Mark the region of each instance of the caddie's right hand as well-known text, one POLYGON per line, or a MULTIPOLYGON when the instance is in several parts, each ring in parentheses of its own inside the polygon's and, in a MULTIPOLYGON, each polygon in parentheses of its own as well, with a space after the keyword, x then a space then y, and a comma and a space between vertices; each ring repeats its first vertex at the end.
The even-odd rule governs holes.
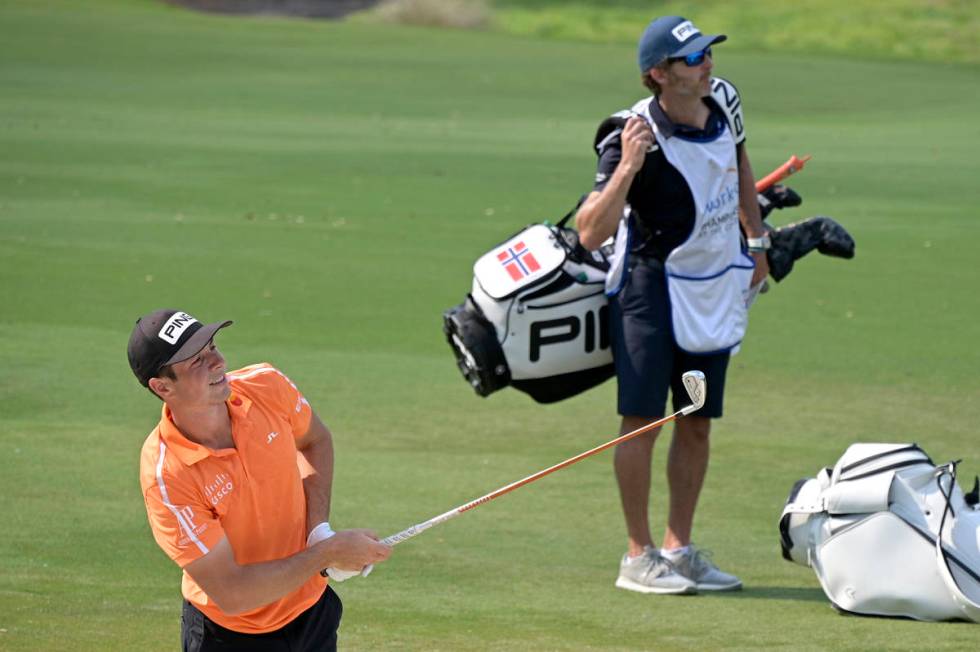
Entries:
POLYGON ((622 152, 620 166, 627 166, 627 170, 635 174, 643 165, 646 155, 654 140, 654 136, 651 127, 644 118, 634 115, 628 119, 621 135, 622 152))

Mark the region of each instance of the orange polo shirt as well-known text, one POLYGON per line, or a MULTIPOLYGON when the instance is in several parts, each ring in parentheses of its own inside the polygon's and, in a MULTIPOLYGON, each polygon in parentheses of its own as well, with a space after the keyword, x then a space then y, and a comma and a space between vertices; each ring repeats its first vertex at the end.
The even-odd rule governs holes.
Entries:
MULTIPOLYGON (((159 425, 149 435, 142 448, 140 476, 150 527, 159 546, 182 568, 204 555, 226 535, 239 565, 285 558, 306 548, 306 503, 294 439, 307 433, 312 413, 308 402, 286 376, 265 362, 228 373, 231 395, 227 402, 235 448, 214 450, 189 441, 175 426, 165 405, 159 425)), ((327 581, 316 574, 297 590, 272 603, 239 615, 224 614, 185 571, 182 580, 182 595, 216 623, 231 630, 247 633, 270 632, 284 626, 319 600, 327 581)))

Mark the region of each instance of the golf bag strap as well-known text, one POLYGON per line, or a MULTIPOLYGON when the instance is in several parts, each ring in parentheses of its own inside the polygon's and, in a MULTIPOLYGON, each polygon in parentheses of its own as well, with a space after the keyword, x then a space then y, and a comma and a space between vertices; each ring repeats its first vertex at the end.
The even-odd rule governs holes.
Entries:
MULTIPOLYGON (((956 468, 957 462, 949 462, 944 468, 937 480, 946 499, 946 504, 935 543, 936 549, 936 556, 939 573, 954 600, 965 618, 976 623, 980 623, 980 605, 965 594, 958 584, 950 566, 950 554, 946 552, 942 544, 942 536, 946 518, 952 514, 951 496, 956 485, 956 468), (945 475, 950 478, 948 492, 942 488, 942 479, 945 475)), ((980 584, 980 577, 967 566, 954 558, 953 561, 976 581, 980 584)))
POLYGON ((566 225, 570 219, 577 211, 582 202, 580 201, 576 206, 576 207, 571 210, 562 218, 558 221, 556 225, 559 229, 566 228, 566 225))

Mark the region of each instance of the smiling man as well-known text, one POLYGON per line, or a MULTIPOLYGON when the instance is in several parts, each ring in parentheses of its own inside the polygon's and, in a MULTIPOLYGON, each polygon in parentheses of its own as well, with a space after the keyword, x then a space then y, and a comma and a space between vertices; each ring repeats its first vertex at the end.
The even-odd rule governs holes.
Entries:
POLYGON ((708 401, 702 409, 676 422, 667 462, 669 505, 666 530, 659 549, 652 541, 648 516, 652 452, 659 428, 618 446, 613 460, 627 529, 627 548, 615 586, 644 593, 688 593, 741 588, 740 579, 717 568, 691 541, 693 517, 708 465, 711 419, 720 417, 729 353, 740 344, 747 325, 747 299, 769 273, 765 251, 769 245, 761 220, 745 140, 741 101, 733 84, 713 76, 713 47, 728 37, 704 34, 690 21, 675 15, 652 20, 639 40, 638 59, 642 82, 652 94, 602 122, 594 142, 599 159, 595 185, 576 215, 582 244, 592 251, 615 235, 615 251, 606 287, 610 300, 610 334, 618 384, 618 406, 623 434, 663 417, 669 390, 673 395, 674 411, 685 406, 680 374, 689 369, 702 370, 707 377, 708 401), (740 228, 748 235, 746 249, 741 241, 740 228))
POLYGON ((367 530, 332 531, 328 523, 333 469, 333 446, 330 432, 292 382, 276 368, 263 363, 230 372, 212 338, 232 321, 203 324, 185 312, 161 309, 138 319, 128 344, 129 362, 139 382, 164 402, 160 421, 142 448, 140 476, 149 522, 158 545, 183 569, 182 641, 184 650, 335 650, 342 605, 319 571, 328 568, 331 578, 344 579, 388 557, 391 550, 367 530))

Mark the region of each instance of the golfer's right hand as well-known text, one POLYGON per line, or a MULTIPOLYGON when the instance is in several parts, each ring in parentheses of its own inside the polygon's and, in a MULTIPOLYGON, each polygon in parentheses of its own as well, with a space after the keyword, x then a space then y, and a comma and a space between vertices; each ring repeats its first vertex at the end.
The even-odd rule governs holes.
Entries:
POLYGON ((323 567, 330 567, 338 570, 355 571, 359 572, 366 566, 386 560, 391 554, 391 547, 380 542, 374 532, 364 529, 352 529, 337 532, 333 536, 315 545, 320 546, 324 561, 323 567))
POLYGON ((641 168, 645 160, 646 155, 654 140, 654 135, 647 121, 641 117, 633 115, 627 122, 621 135, 622 153, 620 165, 626 165, 629 171, 635 173, 641 168))

